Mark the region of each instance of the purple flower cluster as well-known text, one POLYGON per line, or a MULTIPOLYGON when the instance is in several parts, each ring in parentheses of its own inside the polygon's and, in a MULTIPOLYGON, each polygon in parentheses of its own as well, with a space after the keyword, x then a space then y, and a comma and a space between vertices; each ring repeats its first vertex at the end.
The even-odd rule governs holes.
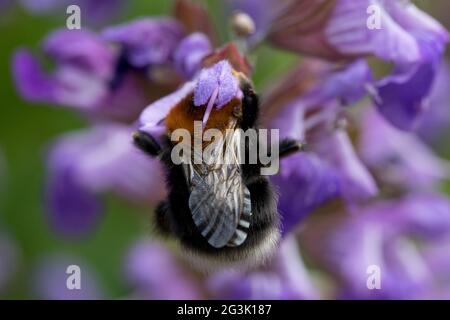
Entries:
MULTIPOLYGON (((450 122, 447 102, 449 74, 447 66, 441 62, 449 36, 446 30, 434 19, 408 1, 358 0, 277 1, 223 0, 228 12, 241 9, 253 19, 256 27, 254 34, 238 39, 239 45, 229 44, 216 50, 206 12, 197 4, 182 0, 178 4, 187 8, 183 17, 150 17, 107 28, 99 32, 59 30, 50 34, 42 44, 43 56, 55 66, 47 72, 29 49, 19 49, 13 57, 13 72, 19 92, 29 101, 64 106, 79 111, 90 120, 90 128, 60 138, 52 146, 48 159, 47 203, 50 220, 57 231, 70 235, 81 235, 100 222, 102 208, 99 195, 108 192, 154 206, 164 193, 159 165, 133 148, 130 133, 137 128, 158 137, 165 131, 164 119, 179 101, 192 93, 194 106, 207 106, 203 120, 234 98, 242 96, 233 68, 251 77, 251 69, 239 46, 251 50, 261 42, 305 56, 261 95, 261 126, 280 130, 280 137, 297 139, 306 142, 306 150, 282 160, 280 173, 272 178, 279 191, 279 211, 282 217, 283 240, 274 257, 265 265, 249 271, 225 269, 206 275, 195 270, 174 250, 155 241, 139 241, 126 258, 125 273, 136 297, 174 299, 219 298, 254 299, 377 298, 450 298, 450 283, 445 274, 450 264, 450 257, 445 250, 450 244, 450 200, 441 190, 441 185, 450 175, 450 164, 436 155, 428 143, 436 140, 450 122), (382 289, 370 290, 367 286, 367 267, 376 265, 381 269, 382 289), (375 76, 368 58, 393 65, 391 70, 379 78, 375 76), (308 256, 311 265, 304 265, 302 255, 308 256), (320 280, 311 274, 327 274, 320 280), (368 15, 368 7, 373 8, 373 16, 368 15), (377 22, 371 28, 367 19, 377 22)), ((95 287, 91 297, 99 297, 95 287)))
POLYGON ((287 0, 280 6, 277 1, 261 1, 229 0, 237 8, 249 8, 249 14, 257 21, 264 21, 261 32, 276 46, 296 52, 333 61, 347 62, 359 58, 372 56, 393 64, 393 71, 381 79, 370 81, 367 85, 371 86, 373 99, 379 110, 393 125, 405 130, 415 128, 423 112, 427 107, 427 99, 449 36, 447 32, 439 23, 408 1, 396 0, 392 1, 376 0, 303 1, 287 0), (371 18, 368 14, 368 8, 375 8, 373 17, 378 24, 370 25, 371 18), (251 6, 246 2, 252 2, 251 6))

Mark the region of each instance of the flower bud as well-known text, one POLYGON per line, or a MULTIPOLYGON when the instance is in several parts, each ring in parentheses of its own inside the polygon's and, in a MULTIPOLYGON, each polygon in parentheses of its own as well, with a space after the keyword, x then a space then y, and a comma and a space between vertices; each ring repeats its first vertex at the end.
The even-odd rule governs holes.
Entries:
POLYGON ((240 37, 247 37, 251 35, 255 32, 255 24, 252 18, 247 14, 241 11, 237 11, 232 15, 231 20, 231 26, 234 33, 240 37))

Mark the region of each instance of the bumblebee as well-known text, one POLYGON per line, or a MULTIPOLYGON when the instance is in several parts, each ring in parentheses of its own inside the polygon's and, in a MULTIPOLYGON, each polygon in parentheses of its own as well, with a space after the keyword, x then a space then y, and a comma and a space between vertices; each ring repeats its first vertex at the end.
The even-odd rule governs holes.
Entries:
MULTIPOLYGON (((223 141, 217 142, 213 153, 235 161, 222 164, 192 163, 174 164, 171 158, 171 152, 176 143, 167 138, 175 129, 184 128, 193 134, 195 121, 202 121, 207 108, 206 106, 193 106, 193 92, 173 107, 165 120, 167 135, 163 142, 143 131, 137 131, 134 135, 134 144, 150 156, 160 158, 166 169, 166 180, 168 192, 167 199, 159 204, 155 210, 156 226, 163 234, 175 236, 179 241, 191 263, 204 270, 211 270, 230 265, 247 269, 262 264, 274 251, 280 238, 280 218, 277 208, 277 194, 268 177, 261 175, 261 163, 252 164, 240 162, 241 153, 236 139, 224 136, 223 141)), ((224 132, 228 129, 256 129, 259 112, 258 98, 249 79, 243 73, 235 72, 243 96, 234 98, 222 108, 213 110, 209 116, 205 129, 214 128, 224 132)), ((279 146, 279 157, 301 150, 302 145, 294 140, 283 140, 279 146)), ((245 154, 250 153, 249 144, 245 143, 245 154)), ((266 142, 258 140, 258 144, 266 142)), ((205 142, 202 147, 207 148, 205 142)))

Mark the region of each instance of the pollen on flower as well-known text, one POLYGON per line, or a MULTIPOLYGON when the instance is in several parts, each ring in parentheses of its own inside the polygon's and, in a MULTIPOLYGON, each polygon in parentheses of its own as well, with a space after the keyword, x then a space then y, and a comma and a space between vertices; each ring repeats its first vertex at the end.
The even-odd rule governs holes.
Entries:
POLYGON ((211 67, 201 71, 194 93, 194 104, 196 107, 207 105, 202 123, 205 125, 213 108, 220 109, 235 97, 239 96, 240 91, 239 86, 239 82, 227 60, 222 60, 211 67))
POLYGON ((232 98, 237 96, 239 91, 239 84, 238 80, 234 74, 230 65, 225 59, 210 67, 201 71, 194 93, 194 106, 201 106, 209 103, 210 98, 216 95, 216 98, 214 102, 214 106, 219 109, 229 102, 232 98))

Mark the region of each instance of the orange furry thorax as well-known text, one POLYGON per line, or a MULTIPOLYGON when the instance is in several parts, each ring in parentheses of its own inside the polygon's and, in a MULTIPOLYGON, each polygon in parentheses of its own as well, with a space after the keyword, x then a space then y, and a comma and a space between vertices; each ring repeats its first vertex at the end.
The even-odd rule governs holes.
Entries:
MULTIPOLYGON (((183 128, 189 131, 193 136, 194 130, 194 121, 202 121, 206 109, 206 105, 202 106, 195 106, 193 103, 193 94, 191 93, 174 107, 167 116, 165 122, 168 132, 170 133, 177 129, 183 128)), ((213 109, 205 126, 204 131, 211 128, 217 129, 223 132, 227 129, 231 118, 237 118, 242 112, 242 104, 240 99, 234 98, 227 104, 220 109, 213 109)))

